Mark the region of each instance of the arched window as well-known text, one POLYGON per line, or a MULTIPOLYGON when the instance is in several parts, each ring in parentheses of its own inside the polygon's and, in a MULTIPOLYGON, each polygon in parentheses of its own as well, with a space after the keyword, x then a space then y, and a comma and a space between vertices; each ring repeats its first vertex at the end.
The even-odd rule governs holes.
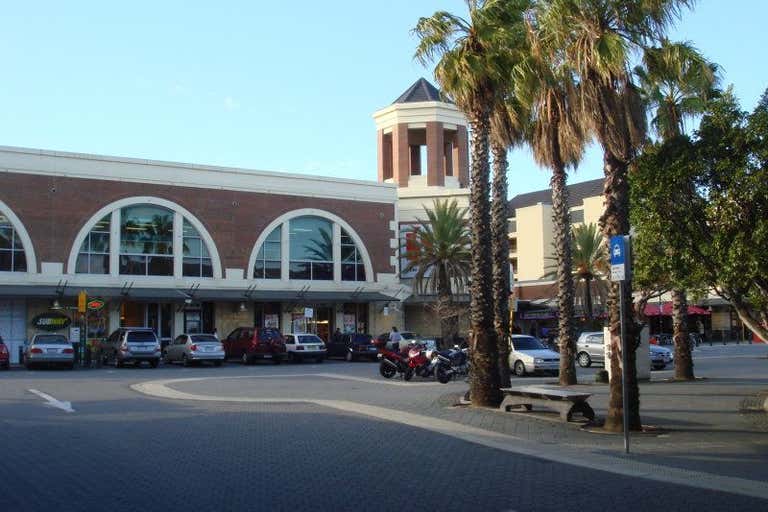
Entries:
POLYGON ((142 197, 121 200, 103 208, 82 228, 75 241, 79 244, 77 253, 70 254, 69 271, 84 274, 98 274, 171 277, 193 277, 198 278, 221 277, 220 261, 211 237, 200 222, 180 206, 160 198, 142 197))
POLYGON ((289 221, 290 259, 289 275, 290 279, 307 280, 333 280, 333 224, 325 218, 309 216, 293 218, 289 221))
POLYGON ((345 221, 334 215, 321 210, 303 209, 287 213, 274 221, 261 235, 249 262, 250 275, 257 279, 284 279, 308 281, 366 281, 370 273, 370 259, 364 249, 359 238, 345 221))
POLYGON ((366 281, 365 268, 362 257, 354 241, 346 231, 342 229, 341 232, 341 279, 344 281, 366 281))
POLYGON ((174 269, 173 246, 173 223, 174 215, 171 210, 153 205, 137 205, 123 208, 120 215, 121 219, 120 228, 120 261, 119 274, 126 275, 173 276, 174 269))
POLYGON ((77 258, 76 273, 102 274, 110 274, 110 236, 111 214, 108 214, 98 221, 86 237, 82 244, 77 258))
POLYGON ((254 269, 253 277, 260 279, 281 279, 282 226, 277 226, 267 237, 263 243, 257 254, 254 269))
POLYGON ((27 264, 26 255, 19 235, 8 217, 0 212, 0 271, 13 272, 27 272, 27 264))

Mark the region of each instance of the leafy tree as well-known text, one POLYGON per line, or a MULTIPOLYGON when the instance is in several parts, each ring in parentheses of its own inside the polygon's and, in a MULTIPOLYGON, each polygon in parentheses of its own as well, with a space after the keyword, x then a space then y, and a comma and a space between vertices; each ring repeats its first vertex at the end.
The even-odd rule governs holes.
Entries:
MULTIPOLYGON (((470 272, 470 237, 466 220, 466 210, 459 208, 454 198, 450 201, 435 200, 432 209, 424 208, 427 218, 420 221, 414 232, 413 243, 406 252, 408 263, 405 273, 415 271, 414 284, 417 293, 429 293, 438 295, 438 302, 444 310, 453 310, 454 284, 463 289, 468 283, 470 272)), ((444 340, 454 339, 458 332, 458 316, 454 313, 441 317, 441 335, 444 340)))
MULTIPOLYGON (((565 61, 578 76, 582 118, 604 150, 605 208, 599 222, 604 238, 629 233, 629 201, 628 168, 645 138, 645 117, 640 95, 633 81, 630 66, 633 52, 639 52, 662 39, 671 20, 678 16, 680 9, 693 3, 686 0, 540 0, 537 14, 545 39, 563 52, 565 61)), ((620 431, 623 423, 623 408, 628 407, 629 429, 641 430, 636 366, 637 333, 631 324, 626 324, 627 344, 630 349, 627 355, 628 366, 622 369, 620 336, 622 319, 619 312, 620 298, 631 308, 632 302, 631 282, 625 285, 623 297, 619 296, 618 283, 612 285, 608 300, 611 358, 610 396, 605 428, 612 431, 620 431), (627 372, 629 403, 624 404, 622 394, 622 372, 627 372)))
MULTIPOLYGON (((674 43, 664 40, 659 47, 647 49, 644 55, 644 65, 635 68, 635 73, 639 80, 641 93, 646 104, 651 111, 654 130, 663 141, 669 141, 683 134, 686 120, 703 113, 707 100, 714 95, 717 82, 717 65, 710 63, 689 43, 674 43)), ((639 231, 636 244, 640 255, 648 257, 637 260, 640 265, 652 265, 654 278, 645 284, 656 288, 665 286, 671 289, 675 354, 675 379, 694 380, 693 362, 687 324, 687 302, 686 285, 691 286, 689 262, 681 261, 675 248, 665 248, 662 241, 654 233, 654 222, 667 222, 672 226, 679 220, 669 214, 668 205, 657 203, 645 203, 642 208, 633 208, 633 224, 639 231), (647 223, 646 217, 654 217, 647 223), (658 256, 663 250, 665 257, 658 256)), ((650 277, 651 272, 641 272, 642 277, 650 277)), ((642 195, 642 188, 632 192, 636 195, 642 195)))
POLYGON ((471 127, 471 183, 470 190, 471 256, 471 353, 473 368, 470 390, 473 405, 494 406, 500 402, 497 341, 493 323, 492 268, 489 191, 489 142, 490 118, 497 96, 501 79, 508 67, 510 36, 506 28, 514 25, 523 13, 518 4, 527 3, 511 0, 472 0, 468 2, 469 13, 468 20, 441 10, 429 17, 420 19, 414 31, 419 40, 415 56, 423 65, 436 60, 435 76, 443 90, 466 116, 471 127))

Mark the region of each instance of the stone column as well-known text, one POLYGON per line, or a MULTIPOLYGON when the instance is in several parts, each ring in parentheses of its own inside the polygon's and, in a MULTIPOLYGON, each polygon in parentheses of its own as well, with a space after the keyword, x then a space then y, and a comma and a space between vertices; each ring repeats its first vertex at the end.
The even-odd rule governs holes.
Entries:
POLYGON ((426 129, 427 161, 427 186, 444 186, 445 182, 444 153, 444 140, 443 123, 439 122, 426 122, 426 129))
POLYGON ((454 171, 453 175, 458 177, 460 186, 465 188, 469 186, 469 167, 468 144, 468 138, 467 129, 465 126, 457 125, 456 142, 453 149, 453 161, 454 171))
POLYGON ((407 187, 410 173, 410 149, 408 141, 408 128, 407 124, 398 124, 394 126, 392 135, 393 155, 393 168, 394 179, 397 185, 401 187, 407 187))

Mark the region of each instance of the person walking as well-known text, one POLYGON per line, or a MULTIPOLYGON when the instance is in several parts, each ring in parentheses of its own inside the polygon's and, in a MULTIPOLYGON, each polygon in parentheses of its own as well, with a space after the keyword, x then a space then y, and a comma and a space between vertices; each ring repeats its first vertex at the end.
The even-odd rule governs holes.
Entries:
POLYGON ((400 343, 403 339, 396 326, 393 326, 389 336, 389 341, 391 346, 389 350, 398 351, 400 343))

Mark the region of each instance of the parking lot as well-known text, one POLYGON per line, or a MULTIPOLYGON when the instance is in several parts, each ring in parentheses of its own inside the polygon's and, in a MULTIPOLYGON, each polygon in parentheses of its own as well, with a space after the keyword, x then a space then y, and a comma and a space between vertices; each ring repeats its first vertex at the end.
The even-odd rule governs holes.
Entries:
MULTIPOLYGON (((560 510, 567 508, 602 510, 610 506, 633 510, 665 507, 672 493, 690 508, 716 509, 727 505, 763 509, 767 503, 738 490, 736 484, 762 479, 766 447, 751 439, 753 465, 737 452, 727 456, 722 434, 751 431, 735 411, 723 411, 723 432, 706 434, 712 457, 682 458, 673 443, 693 442, 690 432, 668 431, 668 437, 636 439, 634 464, 647 476, 639 486, 640 473, 600 466, 597 451, 613 452, 620 442, 581 432, 576 425, 561 425, 546 414, 518 420, 515 414, 476 414, 470 409, 453 407, 445 400, 467 389, 462 380, 444 385, 416 378, 411 382, 381 379, 376 363, 330 360, 320 364, 227 364, 219 368, 174 366, 30 371, 19 368, 0 373, 0 430, 3 434, 3 459, 14 463, 0 465, 0 495, 9 510, 104 510, 133 510, 325 508, 387 510, 412 508, 416 502, 447 510, 560 510), (680 474, 722 479, 722 485, 706 489, 673 485, 680 474), (579 466, 557 460, 583 453, 579 466), (671 478, 649 478, 648 466, 671 478), (654 451, 668 445, 666 460, 654 451)), ((750 388, 765 386, 766 347, 703 348, 696 353, 696 372, 712 381, 723 380, 723 395, 713 398, 690 396, 688 401, 737 403, 750 388)), ((654 383, 643 385, 643 410, 649 421, 667 421, 671 417, 694 426, 705 423, 702 410, 673 411, 664 380, 671 371, 653 372, 654 383)), ((579 379, 593 390, 597 412, 604 410, 605 386, 589 386, 596 369, 579 369, 579 379)), ((552 377, 528 377, 515 382, 552 382, 552 377)))

